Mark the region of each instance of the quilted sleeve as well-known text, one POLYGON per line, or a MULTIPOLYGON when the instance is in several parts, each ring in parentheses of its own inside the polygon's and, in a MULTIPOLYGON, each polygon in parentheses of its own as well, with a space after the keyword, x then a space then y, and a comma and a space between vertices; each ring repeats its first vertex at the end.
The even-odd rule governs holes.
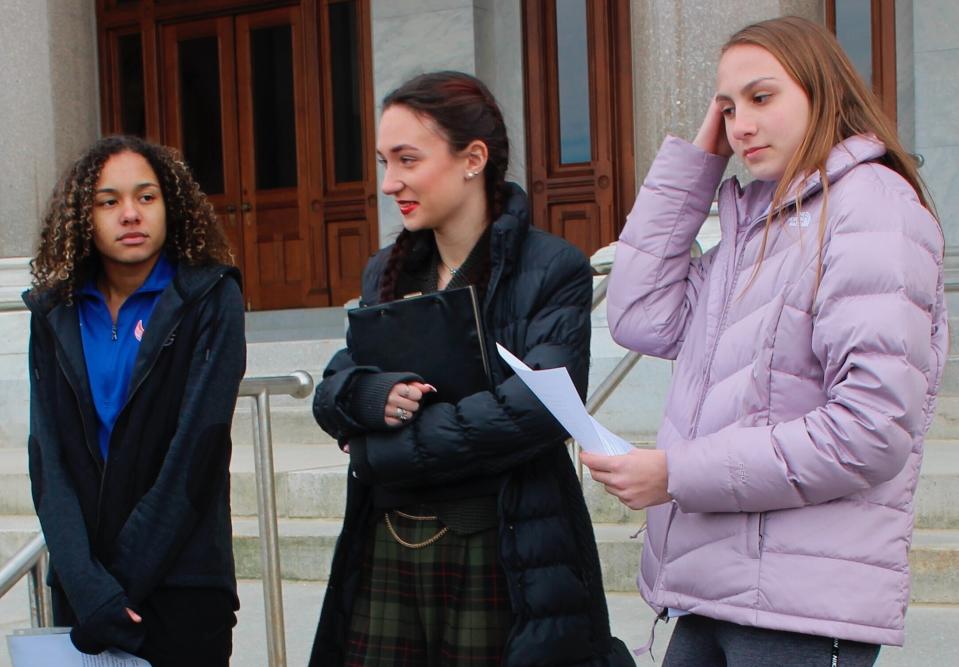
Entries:
POLYGON ((677 356, 713 255, 690 259, 690 248, 709 211, 711 203, 728 160, 704 151, 676 137, 666 138, 643 184, 618 242, 607 297, 607 313, 611 335, 621 346, 657 357, 673 358, 677 356))

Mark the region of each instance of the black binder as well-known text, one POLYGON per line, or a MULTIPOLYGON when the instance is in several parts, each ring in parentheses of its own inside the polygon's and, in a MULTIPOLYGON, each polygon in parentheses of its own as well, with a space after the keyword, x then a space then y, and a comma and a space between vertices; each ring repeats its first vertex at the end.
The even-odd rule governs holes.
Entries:
POLYGON ((356 364, 375 366, 386 372, 414 372, 438 390, 435 395, 426 395, 429 400, 455 403, 465 396, 491 388, 489 363, 478 295, 473 285, 420 295, 373 306, 351 309, 348 313, 351 336, 351 353, 356 364))

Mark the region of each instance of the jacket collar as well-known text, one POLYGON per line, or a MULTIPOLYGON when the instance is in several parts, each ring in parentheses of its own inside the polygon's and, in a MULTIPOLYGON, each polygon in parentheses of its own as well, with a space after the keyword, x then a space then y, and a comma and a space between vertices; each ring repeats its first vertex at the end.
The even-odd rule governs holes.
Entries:
POLYGON ((527 195, 519 185, 509 182, 507 186, 507 195, 504 211, 497 220, 492 223, 491 244, 491 274, 486 296, 487 306, 490 302, 500 280, 511 274, 514 269, 521 249, 530 228, 529 215, 529 204, 527 195))
POLYGON ((172 343, 176 331, 187 307, 201 299, 222 279, 227 277, 241 283, 240 273, 236 268, 217 264, 194 266, 180 264, 171 284, 161 293, 150 319, 148 334, 144 336, 131 373, 129 387, 131 396, 148 374, 162 348, 172 343))
MULTIPOLYGON (((160 253, 156 263, 142 285, 135 290, 133 294, 145 294, 162 292, 175 276, 177 271, 176 265, 169 260, 164 253, 160 253)), ((77 294, 81 296, 103 299, 102 294, 97 287, 95 277, 91 277, 77 290, 77 294)))
MULTIPOLYGON (((143 339, 130 379, 130 396, 147 375, 162 347, 170 342, 187 306, 203 297, 225 276, 242 283, 237 268, 216 264, 192 266, 181 263, 174 268, 176 274, 161 293, 151 317, 149 332, 143 339)), ((85 414, 93 416, 92 399, 84 357, 76 300, 70 303, 56 298, 53 293, 28 290, 23 295, 24 301, 33 314, 47 323, 57 343, 57 355, 64 373, 76 392, 85 414)), ((95 418, 85 419, 88 444, 97 442, 95 418)))
MULTIPOLYGON (((847 173, 860 164, 877 159, 886 153, 886 146, 872 134, 851 136, 834 146, 826 160, 825 169, 827 182, 831 185, 837 182, 847 173)), ((771 200, 760 215, 750 221, 749 227, 772 214, 794 206, 797 200, 804 200, 817 193, 822 189, 822 179, 820 171, 816 171, 806 177, 797 177, 790 186, 782 203, 775 212, 770 211, 771 200)), ((775 189, 775 184, 768 184, 770 195, 775 189)))
MULTIPOLYGON (((529 229, 529 207, 527 195, 521 187, 514 183, 507 183, 507 194, 503 213, 491 224, 490 239, 490 260, 491 264, 490 279, 485 300, 488 304, 499 280, 512 272, 529 229)), ((402 268, 405 283, 414 282, 413 276, 422 270, 431 257, 435 246, 430 232, 416 234, 402 268)))

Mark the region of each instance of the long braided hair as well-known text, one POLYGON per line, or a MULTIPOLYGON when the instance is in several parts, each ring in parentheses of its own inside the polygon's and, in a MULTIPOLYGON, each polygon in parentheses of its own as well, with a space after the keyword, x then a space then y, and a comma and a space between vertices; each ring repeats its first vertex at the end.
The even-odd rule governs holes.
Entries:
MULTIPOLYGON (((509 145, 505 123, 499 105, 487 87, 476 77, 457 71, 439 71, 420 75, 406 82, 385 97, 382 104, 384 111, 395 105, 402 105, 415 113, 429 117, 444 134, 452 152, 460 152, 476 139, 486 144, 488 151, 488 159, 482 174, 491 219, 496 220, 504 211, 508 190, 505 179, 509 161, 509 145)), ((397 279, 416 236, 404 228, 396 239, 387 261, 380 288, 380 301, 389 301, 396 298, 397 279)), ((489 277, 488 260, 478 273, 480 286, 484 289, 489 277)))
POLYGON ((129 152, 141 155, 157 175, 165 206, 167 231, 164 253, 173 261, 195 265, 216 262, 233 265, 233 257, 225 234, 216 217, 213 207, 199 187, 187 166, 173 149, 153 144, 133 136, 110 136, 99 140, 68 168, 53 191, 44 216, 37 255, 31 262, 33 286, 40 291, 50 291, 67 302, 84 282, 95 275, 99 265, 99 256, 94 247, 92 213, 96 186, 105 162, 114 155, 129 152))

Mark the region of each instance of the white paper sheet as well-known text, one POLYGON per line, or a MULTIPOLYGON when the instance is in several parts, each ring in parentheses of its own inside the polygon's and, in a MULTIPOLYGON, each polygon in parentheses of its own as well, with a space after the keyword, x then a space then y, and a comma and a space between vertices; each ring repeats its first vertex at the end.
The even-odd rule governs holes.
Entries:
POLYGON ((16 630, 13 634, 7 636, 7 640, 13 667, 151 667, 147 661, 117 649, 110 649, 97 655, 84 654, 74 647, 69 637, 69 628, 49 628, 16 630))
POLYGON ((634 449, 632 445, 607 429, 587 412, 566 369, 562 368, 533 370, 499 343, 497 343, 498 353, 563 426, 584 450, 594 453, 608 455, 619 455, 628 453, 634 449))

